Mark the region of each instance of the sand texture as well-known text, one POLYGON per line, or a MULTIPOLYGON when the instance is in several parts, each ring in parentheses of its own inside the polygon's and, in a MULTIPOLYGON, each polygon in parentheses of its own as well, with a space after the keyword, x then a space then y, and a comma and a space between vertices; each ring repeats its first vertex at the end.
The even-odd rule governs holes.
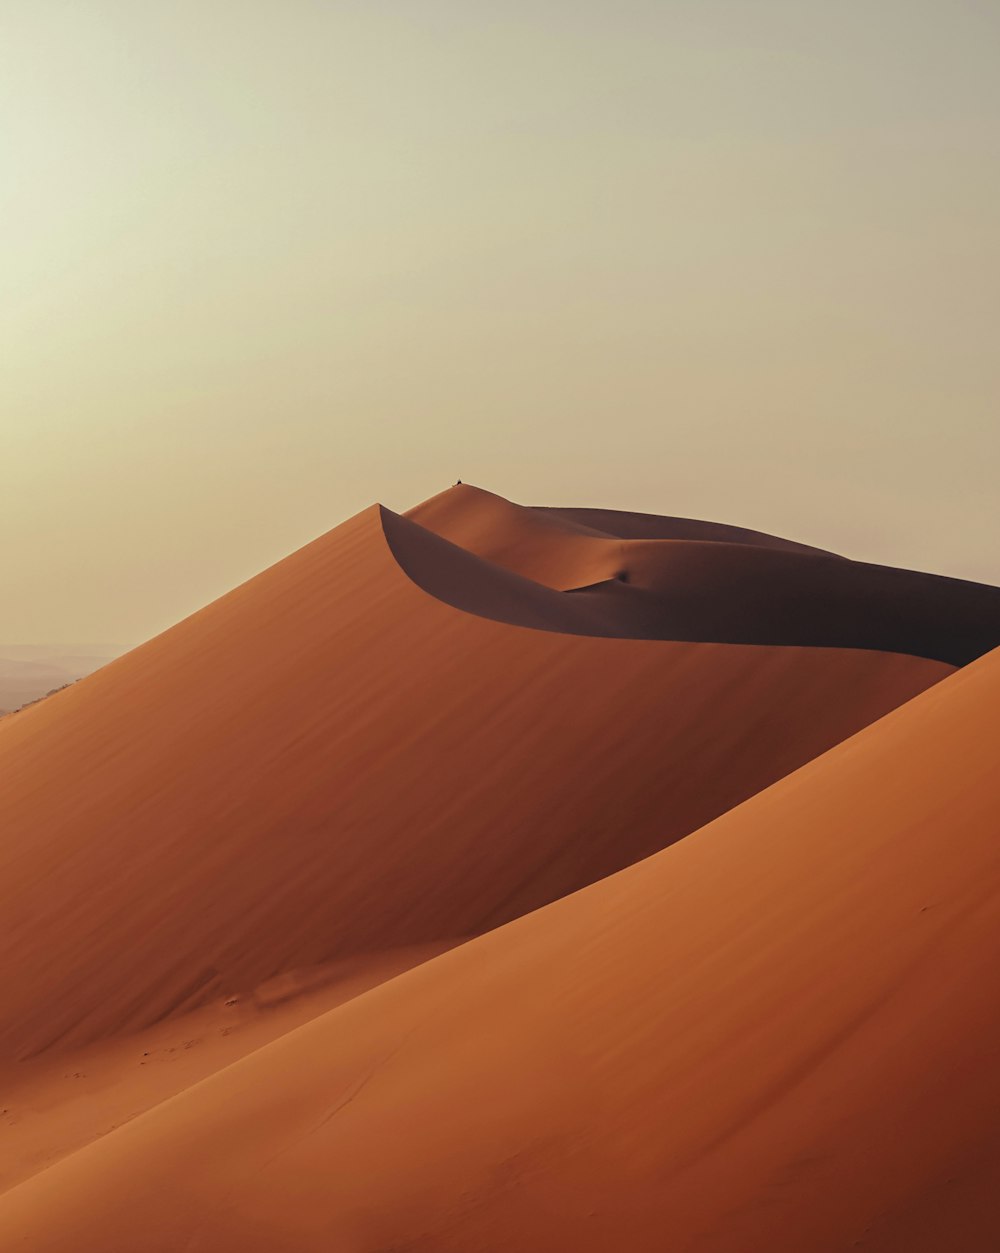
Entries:
POLYGON ((401 516, 376 506, 89 678, 0 724, 0 1248, 113 1253, 433 1253, 623 1249, 710 1253, 986 1250, 1000 1245, 997 1213, 1000 1016, 991 987, 1000 952, 997 737, 1000 653, 955 666, 1000 641, 995 589, 862 565, 749 531, 604 511, 526 509, 476 489, 457 488, 401 516), (822 581, 856 638, 835 647, 810 589, 822 581), (748 640, 773 631, 786 620, 790 639, 748 640), (767 585, 756 599, 742 591, 757 574, 767 585))

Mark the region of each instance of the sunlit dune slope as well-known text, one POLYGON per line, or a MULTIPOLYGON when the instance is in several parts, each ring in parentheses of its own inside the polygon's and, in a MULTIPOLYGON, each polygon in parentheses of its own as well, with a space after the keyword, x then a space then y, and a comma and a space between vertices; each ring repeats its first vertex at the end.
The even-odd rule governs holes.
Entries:
POLYGON ((1000 654, 981 661, 686 840, 630 869, 417 968, 293 1032, 1 1197, 0 1230, 8 1246, 43 1253, 204 1250, 208 1253, 432 1253, 629 1249, 642 1253, 823 1253, 856 1248, 891 1253, 982 1252, 999 1246, 1000 1009, 993 989, 1000 955, 1000 800, 994 732, 1000 697, 1000 654))
MULTIPOLYGON (((756 532, 716 524, 598 510, 555 510, 523 507, 469 485, 459 485, 412 509, 406 517, 444 538, 507 569, 558 590, 585 589, 592 600, 611 602, 621 633, 650 638, 880 649, 965 664, 1000 644, 1000 588, 853 561, 756 532)), ((516 613, 499 608, 492 616, 516 622, 516 613)))
POLYGON ((873 652, 677 643, 568 634, 551 615, 587 613, 587 599, 561 595, 464 553, 408 521, 374 507, 158 638, 65 692, 0 724, 0 1057, 26 1057, 138 1028, 284 975, 356 956, 446 944, 506 922, 653 852, 704 823, 943 677, 947 665, 873 652), (461 612, 417 587, 397 562, 395 548, 424 579, 458 569, 471 612, 461 612), (498 600, 545 630, 514 628, 479 615, 498 600))

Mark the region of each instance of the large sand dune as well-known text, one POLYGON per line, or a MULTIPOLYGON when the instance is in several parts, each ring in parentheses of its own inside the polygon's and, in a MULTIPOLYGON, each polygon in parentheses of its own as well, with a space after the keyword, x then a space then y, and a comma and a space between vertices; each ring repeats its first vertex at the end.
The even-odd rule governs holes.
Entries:
MULTIPOLYGON (((1000 628, 1000 588, 863 563, 741 528, 613 511, 529 509, 468 485, 459 485, 409 511, 408 517, 427 529, 514 572, 558 590, 584 589, 589 601, 614 607, 606 633, 689 640, 880 649, 965 664, 997 645, 1000 628)), ((492 606, 484 610, 503 621, 518 622, 517 609, 492 606)), ((435 584, 435 592, 449 599, 448 591, 435 584)))
POLYGON ((512 628, 448 606, 419 590, 396 564, 383 527, 404 532, 424 571, 443 568, 473 599, 505 598, 526 618, 576 610, 574 600, 512 575, 374 508, 88 680, 0 724, 0 979, 0 1056, 24 1056, 143 1026, 225 995, 244 994, 279 975, 360 954, 462 938, 489 929, 637 860, 701 825, 941 678, 947 666, 910 657, 844 650, 723 646, 594 638, 512 628))
MULTIPOLYGON (((888 1062, 867 1037, 895 1004, 903 1015, 874 1040, 914 1036, 913 1074, 937 1057, 898 986, 944 966, 955 907, 975 875, 990 890, 979 838, 984 748, 968 749, 996 668, 991 659, 954 676, 952 663, 1000 641, 997 589, 869 567, 741 529, 605 511, 531 510, 460 487, 401 517, 376 506, 72 689, 0 722, 0 1192, 0 1244, 30 1248, 301 1250, 648 1248, 719 1250, 844 1247, 841 1231, 868 1211, 850 1204, 820 1242, 827 1183, 846 1169, 823 1117, 873 1118, 888 1062), (855 1050, 871 1068, 854 1106, 825 1086, 797 1123, 783 1101, 855 1050), (918 701, 751 802, 747 799, 936 684, 918 701), (942 777, 969 791, 951 846, 940 835, 952 796, 942 777), (933 878, 944 894, 915 919, 895 907, 933 878), (782 1213, 802 1240, 764 1244, 782 1213), (909 848, 891 892, 889 863, 909 848)), ((901 1189, 918 1186, 911 1161, 891 1159, 901 1189)), ((914 1095, 912 1118, 932 1116, 914 1095)))
POLYGON ((115 1253, 201 1249, 227 1253, 511 1250, 614 1249, 747 1253, 862 1248, 898 1252, 993 1249, 999 1245, 1000 1118, 1000 1014, 992 988, 1000 951, 1000 858, 994 717, 1000 698, 1000 656, 975 665, 678 845, 616 876, 419 967, 300 1028, 8 1193, 0 1202, 0 1226, 11 1246, 53 1253, 89 1248, 115 1253))

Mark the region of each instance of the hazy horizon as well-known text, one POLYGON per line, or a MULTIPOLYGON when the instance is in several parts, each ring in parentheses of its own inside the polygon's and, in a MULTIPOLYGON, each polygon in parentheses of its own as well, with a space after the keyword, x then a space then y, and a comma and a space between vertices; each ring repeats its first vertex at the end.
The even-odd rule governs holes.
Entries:
POLYGON ((995 481, 1000 460, 1000 366, 994 340, 1000 305, 1000 80, 995 72, 1000 10, 965 3, 654 3, 530 5, 258 2, 8 5, 0 18, 4 302, 0 305, 3 641, 24 646, 116 639, 125 648, 153 635, 375 500, 402 511, 460 478, 527 504, 600 506, 707 518, 768 531, 865 559, 998 584, 995 481))

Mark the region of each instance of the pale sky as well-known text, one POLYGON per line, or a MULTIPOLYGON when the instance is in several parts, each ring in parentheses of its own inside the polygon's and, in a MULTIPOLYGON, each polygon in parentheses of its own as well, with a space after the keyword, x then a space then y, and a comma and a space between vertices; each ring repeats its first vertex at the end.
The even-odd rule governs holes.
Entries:
POLYGON ((608 506, 708 518, 769 530, 858 557, 1000 583, 1000 376, 1000 6, 993 0, 502 0, 0 0, 0 643, 138 643, 376 499, 401 511, 461 477, 526 503, 608 506))

